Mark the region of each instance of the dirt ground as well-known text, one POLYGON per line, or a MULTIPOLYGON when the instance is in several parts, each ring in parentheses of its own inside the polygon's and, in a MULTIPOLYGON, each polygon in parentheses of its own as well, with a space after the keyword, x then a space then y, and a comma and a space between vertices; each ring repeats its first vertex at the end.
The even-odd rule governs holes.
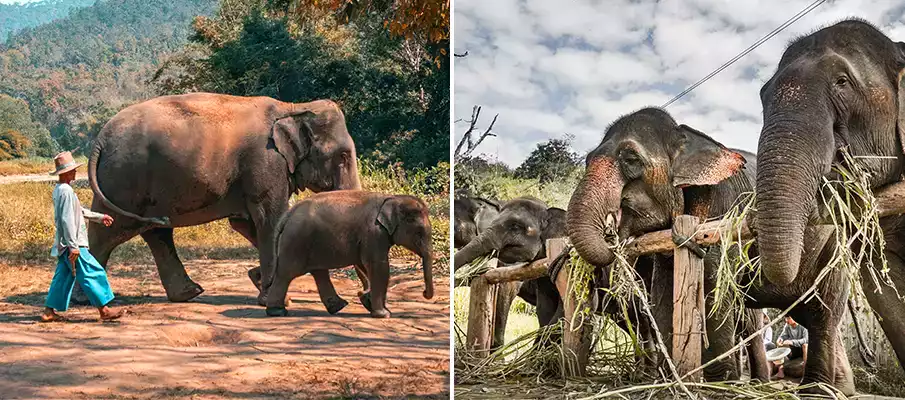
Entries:
POLYGON ((131 313, 120 322, 98 323, 96 310, 90 307, 72 307, 66 314, 73 322, 44 324, 37 322, 52 275, 51 266, 13 266, 0 264, 0 398, 97 398, 132 399, 184 398, 201 399, 240 398, 361 398, 388 397, 449 398, 449 301, 448 278, 435 277, 435 297, 429 301, 422 297, 422 274, 405 261, 393 262, 401 271, 392 276, 388 307, 394 315, 388 320, 372 319, 356 298, 359 283, 338 272, 332 277, 337 290, 350 304, 340 314, 330 316, 321 304, 311 276, 298 277, 290 289, 290 317, 269 319, 255 301, 256 290, 245 273, 256 264, 250 261, 193 261, 185 263, 190 276, 205 288, 205 293, 189 303, 168 303, 153 265, 114 265, 110 267, 111 284, 117 296, 114 305, 128 307, 131 313))

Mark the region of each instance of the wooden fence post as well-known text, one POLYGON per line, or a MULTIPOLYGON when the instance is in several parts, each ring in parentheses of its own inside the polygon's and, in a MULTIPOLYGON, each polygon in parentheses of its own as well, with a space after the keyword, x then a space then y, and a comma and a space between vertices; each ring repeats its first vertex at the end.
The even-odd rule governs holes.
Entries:
MULTIPOLYGON (((472 356, 484 358, 489 355, 493 334, 493 325, 497 290, 499 286, 489 283, 482 274, 473 279, 470 285, 470 292, 468 322, 466 334, 466 347, 472 356)), ((495 268, 497 261, 494 257, 489 262, 493 263, 489 268, 495 268)))
MULTIPOLYGON (((564 377, 585 376, 590 355, 590 347, 591 321, 587 315, 580 315, 572 321, 576 311, 586 307, 586 302, 581 302, 573 296, 572 291, 573 282, 568 281, 572 266, 570 262, 565 262, 557 275, 555 283, 563 301, 564 314, 562 339, 564 352, 564 368, 563 373, 564 377), (580 327, 573 330, 573 322, 580 327)), ((548 240, 546 245, 547 259, 553 261, 567 246, 567 240, 562 238, 548 240)))
MULTIPOLYGON (((679 374, 683 375, 701 365, 701 353, 704 310, 699 308, 700 295, 703 294, 703 260, 685 247, 675 247, 674 254, 673 331, 672 356, 679 374)), ((699 224, 699 218, 688 215, 682 215, 675 218, 674 228, 677 233, 688 238, 693 237, 699 224)), ((691 381, 701 381, 701 371, 691 376, 691 381)))

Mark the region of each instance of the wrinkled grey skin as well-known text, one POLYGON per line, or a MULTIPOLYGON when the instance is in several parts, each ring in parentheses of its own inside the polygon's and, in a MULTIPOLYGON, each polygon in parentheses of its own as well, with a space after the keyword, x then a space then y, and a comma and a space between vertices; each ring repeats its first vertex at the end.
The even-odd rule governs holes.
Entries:
MULTIPOLYGON (((620 118, 609 127, 601 144, 588 154, 586 174, 577 187, 570 201, 568 216, 569 236, 576 249, 586 261, 604 269, 604 277, 614 256, 603 240, 605 233, 615 230, 621 238, 634 237, 672 227, 674 216, 684 214, 713 218, 727 212, 741 193, 752 191, 755 167, 751 162, 744 168, 745 156, 753 160, 755 155, 726 148, 704 134, 685 125, 678 125, 670 115, 661 109, 647 108, 620 118)), ((671 343, 672 323, 673 255, 660 254, 640 257, 635 266, 649 291, 655 320, 667 343, 671 343)), ((713 304, 713 297, 708 295, 706 307, 708 311, 707 331, 710 347, 702 350, 702 361, 707 362, 734 347, 739 334, 747 335, 759 329, 762 323, 759 315, 739 315, 722 310, 710 315, 713 304), (747 321, 739 326, 723 322, 726 317, 731 321, 747 321)), ((739 379, 741 371, 731 357, 705 368, 704 375, 709 380, 739 379)), ((752 376, 767 381, 768 373, 762 337, 749 343, 752 376)), ((705 293, 710 293, 715 286, 715 273, 719 265, 719 249, 713 246, 705 257, 705 293)))
POLYGON ((203 293, 203 288, 189 278, 177 254, 173 239, 173 228, 197 225, 228 217, 230 225, 260 250, 260 263, 264 276, 269 276, 272 262, 273 231, 279 218, 287 209, 289 196, 297 190, 309 189, 315 192, 360 188, 354 141, 348 133, 342 111, 330 100, 295 104, 282 102, 266 97, 241 97, 203 93, 160 97, 131 106, 121 111, 106 124, 95 140, 88 167, 89 179, 94 193, 93 210, 114 216, 115 221, 111 227, 88 226, 91 251, 104 266, 115 247, 140 234, 151 250, 169 301, 187 301, 203 293))
POLYGON ((465 246, 472 240, 477 237, 480 232, 489 227, 491 223, 499 214, 500 206, 497 201, 476 197, 465 197, 454 200, 454 244, 455 248, 460 248, 465 246))
MULTIPOLYGON (((540 200, 525 197, 508 201, 501 207, 499 216, 475 238, 454 254, 454 268, 459 268, 471 262, 476 258, 497 251, 499 260, 504 263, 513 263, 533 261, 546 256, 546 240, 559 237, 565 237, 565 211, 558 208, 549 208, 540 200)), ((555 321, 556 313, 562 314, 561 302, 555 287, 547 276, 523 282, 510 282, 501 284, 497 296, 492 347, 496 348, 503 345, 505 332, 510 306, 516 295, 523 298, 528 303, 536 306, 538 321, 541 326, 546 326, 555 321)))
MULTIPOLYGON (((839 149, 846 146, 853 156, 883 156, 856 159, 857 163, 870 173, 872 189, 899 181, 905 168, 902 137, 905 132, 905 93, 902 80, 905 63, 905 43, 892 41, 876 28, 861 20, 846 20, 814 32, 791 43, 784 53, 774 74, 761 88, 764 122, 758 148, 757 207, 770 213, 760 212, 754 221, 764 275, 774 285, 792 290, 785 293, 796 297, 812 285, 823 264, 810 264, 813 254, 806 253, 810 243, 819 242, 818 229, 805 228, 812 217, 825 211, 819 193, 823 178, 836 179, 830 169, 833 162, 840 160, 839 149)), ((802 308, 792 316, 811 332, 809 355, 803 383, 831 382, 839 341, 831 333, 842 318, 848 290, 840 273, 835 273, 819 289, 824 307, 817 304, 802 308)), ((905 306, 887 286, 878 293, 871 279, 864 277, 862 283, 864 291, 901 363, 905 367, 905 306)), ((885 253, 892 278, 901 294, 905 287, 905 216, 894 216, 879 220, 887 243, 885 253)))
MULTIPOLYGON (((392 313, 385 307, 390 268, 388 254, 391 247, 397 245, 407 248, 422 258, 425 288, 424 298, 433 298, 431 229, 427 205, 417 197, 403 195, 389 196, 384 194, 361 191, 333 191, 312 196, 300 202, 284 215, 276 229, 275 267, 272 280, 264 285, 267 292, 267 316, 288 316, 285 300, 289 285, 293 279, 304 274, 355 265, 366 271, 370 281, 370 290, 362 301, 374 318, 389 318, 392 313)), ((337 296, 331 284, 327 287, 318 286, 322 300, 326 304, 328 298, 337 296)))

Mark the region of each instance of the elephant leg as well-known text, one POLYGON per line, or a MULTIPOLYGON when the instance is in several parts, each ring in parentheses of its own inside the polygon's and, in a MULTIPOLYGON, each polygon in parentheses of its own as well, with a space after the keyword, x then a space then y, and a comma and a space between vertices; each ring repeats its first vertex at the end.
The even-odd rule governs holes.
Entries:
POLYGON ((357 264, 353 267, 355 267, 356 275, 361 283, 363 289, 359 293, 360 297, 369 292, 370 290, 370 283, 367 272, 364 266, 365 265, 357 264))
MULTIPOLYGON (((120 245, 126 242, 139 234, 148 227, 141 225, 131 224, 128 222, 115 219, 114 224, 108 227, 92 223, 88 223, 88 235, 90 251, 97 261, 105 268, 113 251, 120 245)), ((89 305, 90 303, 88 298, 84 293, 80 285, 75 285, 71 298, 72 303, 78 305, 89 305)), ((97 203, 91 207, 98 209, 97 203)), ((100 212, 106 212, 102 208, 100 212)))
POLYGON ((249 220, 240 218, 229 218, 228 220, 231 228, 242 235, 245 238, 255 247, 258 248, 258 239, 256 230, 253 222, 249 220))
MULTIPOLYGON (((229 218, 228 220, 230 225, 233 230, 239 233, 256 248, 258 248, 257 233, 252 221, 240 218, 229 218)), ((260 266, 257 266, 248 271, 248 276, 260 293, 262 284, 260 266)))
MULTIPOLYGON (((539 326, 547 326, 552 324, 558 320, 557 315, 557 311, 562 309, 562 301, 554 283, 548 279, 537 279, 536 300, 536 310, 539 326)), ((591 309, 597 309, 596 306, 591 309)))
POLYGON ((173 228, 154 228, 140 234, 150 248, 156 263, 161 281, 166 291, 168 299, 173 302, 183 302, 191 300, 204 292, 203 288, 189 278, 181 261, 179 260, 173 240, 173 228))
POLYGON ((497 285, 497 292, 494 316, 493 325, 493 336, 490 350, 494 351, 505 345, 505 333, 511 306, 522 284, 521 282, 505 282, 497 285))
POLYGON ((837 338, 834 350, 835 354, 835 367, 834 386, 847 396, 851 396, 856 394, 853 373, 848 358, 842 338, 842 334, 841 330, 837 330, 837 338))
POLYGON ((388 318, 392 315, 386 306, 388 283, 389 285, 389 264, 388 253, 384 252, 381 256, 376 259, 366 263, 365 265, 370 274, 371 283, 370 294, 372 306, 371 316, 377 318, 388 318))
MULTIPOLYGON (((260 278, 261 282, 267 282, 272 272, 273 268, 275 244, 275 231, 276 225, 281 215, 287 210, 288 206, 286 199, 289 197, 287 193, 276 193, 277 191, 273 191, 268 198, 263 199, 257 202, 249 201, 247 207, 252 218, 258 243, 260 267, 260 278), (282 201, 278 199, 282 196, 282 201)), ((268 293, 263 289, 259 291, 258 302, 261 305, 267 305, 266 297, 268 293)), ((276 301, 283 301, 282 298, 276 301)))
MULTIPOLYGON (((702 343, 702 363, 707 363, 729 350, 735 345, 737 325, 746 322, 738 320, 741 313, 737 310, 730 310, 724 306, 714 311, 715 305, 711 293, 715 285, 715 277, 712 272, 716 270, 717 265, 708 258, 705 262, 704 290, 705 296, 705 314, 706 331, 709 347, 705 348, 702 343)), ((736 380, 740 379, 740 373, 739 366, 735 359, 736 354, 732 357, 727 357, 717 361, 704 369, 704 376, 706 381, 715 381, 736 380)))
MULTIPOLYGON (((870 305, 875 312, 879 322, 897 357, 900 365, 905 369, 905 335, 901 334, 905 331, 905 306, 897 297, 896 291, 885 285, 881 287, 882 293, 879 293, 873 282, 869 277, 868 273, 862 265, 862 288, 870 305)), ((890 277, 895 284, 898 292, 905 295, 905 261, 895 252, 886 250, 885 254, 887 259, 890 277)))
POLYGON ((288 316, 288 310, 286 309, 287 303, 288 288, 293 279, 299 275, 294 271, 302 270, 305 268, 299 268, 290 260, 285 256, 279 259, 280 267, 274 272, 269 285, 262 290, 266 293, 266 316, 288 316))
MULTIPOLYGON (((747 344, 747 350, 750 373, 750 379, 769 383, 770 371, 766 355, 766 351, 762 335, 758 335, 747 344)), ((746 337, 754 333, 762 328, 763 322, 758 314, 756 319, 760 323, 756 323, 753 330, 749 329, 743 330, 743 336, 746 337)), ((759 315, 760 310, 756 310, 759 315)))
MULTIPOLYGON (((810 308, 806 310, 793 310, 792 315, 796 321, 809 321, 807 328, 809 337, 805 356, 806 364, 804 368, 801 384, 806 385, 812 383, 818 383, 833 384, 835 373, 835 351, 838 339, 836 332, 838 321, 826 309, 818 309, 810 308)), ((790 362, 784 368, 788 375, 794 376, 790 362)), ((803 391, 811 393, 823 393, 822 389, 814 388, 803 391)))
POLYGON ((310 272, 315 281, 320 298, 328 313, 332 315, 336 314, 348 305, 348 302, 341 298, 337 293, 329 275, 329 270, 318 270, 310 272))

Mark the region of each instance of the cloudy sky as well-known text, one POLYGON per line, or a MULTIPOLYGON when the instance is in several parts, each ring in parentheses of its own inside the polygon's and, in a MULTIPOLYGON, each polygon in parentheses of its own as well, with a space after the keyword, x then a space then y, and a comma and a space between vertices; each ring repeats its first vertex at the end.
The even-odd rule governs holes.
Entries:
MULTIPOLYGON (((497 158, 516 167, 539 142, 569 134, 575 135, 574 147, 583 155, 598 144, 606 127, 616 118, 645 106, 662 104, 754 43, 814 0, 774 0, 762 1, 704 0, 635 1, 619 0, 454 0, 454 50, 469 56, 455 59, 455 119, 469 120, 473 104, 484 106, 478 127, 486 126, 497 112, 500 116, 493 130, 500 136, 487 139, 477 151, 497 158)), ((727 146, 755 151, 761 122, 760 86, 771 76, 787 43, 794 38, 852 15, 871 21, 896 41, 905 41, 905 1, 828 1, 737 62, 666 109, 679 121, 708 133, 727 146)), ((467 122, 456 122, 454 133, 458 140, 467 128, 467 122)))

